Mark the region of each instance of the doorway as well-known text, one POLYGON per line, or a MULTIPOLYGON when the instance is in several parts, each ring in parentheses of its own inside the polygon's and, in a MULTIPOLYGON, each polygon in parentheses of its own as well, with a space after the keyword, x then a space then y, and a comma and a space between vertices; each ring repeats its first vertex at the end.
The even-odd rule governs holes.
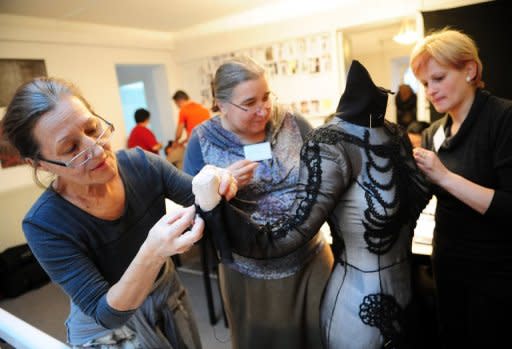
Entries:
MULTIPOLYGON (((358 60, 366 67, 376 85, 389 89, 396 92, 400 83, 404 80, 408 66, 408 59, 412 46, 401 45, 393 41, 393 36, 400 31, 400 20, 391 22, 367 25, 350 28, 346 28, 338 31, 338 42, 343 53, 343 58, 339 64, 345 67, 340 67, 340 71, 347 73, 352 60, 358 60)), ((386 112, 386 119, 396 122, 396 109, 394 101, 394 95, 389 95, 388 100, 388 106, 386 112)), ((341 86, 345 87, 345 81, 341 86)))
POLYGON ((120 64, 115 66, 122 105, 123 115, 127 137, 135 125, 134 116, 135 109, 144 108, 151 112, 150 127, 157 139, 161 144, 165 144, 174 138, 176 121, 171 108, 170 97, 166 71, 164 65, 128 65, 120 64))

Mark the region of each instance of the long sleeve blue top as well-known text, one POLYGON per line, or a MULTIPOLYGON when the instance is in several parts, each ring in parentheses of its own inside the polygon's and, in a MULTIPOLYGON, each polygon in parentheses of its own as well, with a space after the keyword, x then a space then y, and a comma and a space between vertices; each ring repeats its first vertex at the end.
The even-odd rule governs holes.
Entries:
POLYGON ((164 159, 144 151, 139 148, 117 152, 118 167, 126 190, 126 203, 124 212, 120 218, 115 220, 104 220, 93 216, 70 203, 49 187, 30 209, 23 221, 23 229, 29 245, 38 260, 54 282, 60 285, 71 300, 71 311, 67 322, 68 332, 68 341, 72 344, 81 344, 110 329, 122 326, 136 310, 118 311, 110 307, 105 299, 108 289, 119 280, 145 240, 151 228, 165 213, 165 197, 181 205, 189 205, 193 203, 193 195, 191 189, 191 177, 178 170, 164 159))

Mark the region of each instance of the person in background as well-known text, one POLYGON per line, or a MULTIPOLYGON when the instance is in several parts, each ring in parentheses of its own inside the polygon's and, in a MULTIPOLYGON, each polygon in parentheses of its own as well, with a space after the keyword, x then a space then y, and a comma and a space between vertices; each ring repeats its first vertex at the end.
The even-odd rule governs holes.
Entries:
POLYGON ((168 143, 165 147, 164 150, 166 157, 166 159, 174 165, 179 169, 182 169, 183 165, 183 160, 185 149, 184 145, 178 142, 174 141, 168 141, 168 143))
MULTIPOLYGON (((287 216, 297 194, 303 188, 297 188, 299 174, 300 150, 303 140, 312 127, 303 119, 279 108, 269 87, 263 67, 247 57, 240 57, 224 62, 216 71, 213 86, 216 106, 221 113, 196 127, 189 141, 185 155, 184 170, 190 174, 197 174, 207 163, 229 169, 237 180, 240 189, 235 199, 230 202, 260 225, 273 224, 287 216), (248 160, 244 153, 256 144, 265 149, 255 153, 259 161, 248 160)), ((318 231, 293 235, 286 232, 264 233, 255 237, 241 225, 236 239, 231 239, 232 260, 223 259, 219 267, 219 280, 232 338, 233 348, 248 349, 322 348, 319 318, 320 301, 333 264, 332 251, 318 231)))
MULTIPOLYGON (((5 134, 10 142, 34 169, 36 181, 40 170, 52 174, 54 179, 33 205, 22 221, 23 230, 31 250, 52 280, 60 286, 70 298, 70 313, 66 322, 68 342, 75 348, 201 348, 199 335, 186 292, 182 285, 169 257, 187 250, 202 237, 204 221, 196 216, 190 176, 186 175, 158 156, 138 148, 113 152, 110 141, 115 129, 113 124, 95 112, 76 87, 68 82, 54 78, 37 78, 26 83, 18 89, 8 106, 2 124, 5 134), (165 214, 165 197, 186 207, 165 214)), ((221 177, 219 193, 229 199, 236 192, 236 183, 227 173, 221 177)))
POLYGON ((401 84, 395 98, 395 102, 397 115, 397 124, 398 124, 405 128, 411 123, 417 119, 417 115, 416 111, 417 107, 417 96, 409 85, 405 84, 401 84))
POLYGON ((429 127, 430 125, 431 124, 425 121, 412 121, 407 127, 407 133, 412 146, 414 148, 421 146, 422 135, 423 131, 429 127))
POLYGON ((419 168, 425 173, 432 183, 437 200, 432 262, 437 295, 441 344, 443 348, 497 348, 510 341, 510 315, 512 311, 512 239, 509 226, 512 203, 512 101, 499 98, 483 89, 482 74, 482 65, 475 42, 467 34, 451 29, 443 29, 427 36, 416 44, 412 52, 410 61, 413 72, 425 89, 427 98, 439 113, 445 113, 444 117, 434 122, 424 133, 423 147, 414 149, 414 156, 419 168))
POLYGON ((148 127, 150 119, 150 112, 144 108, 140 108, 135 111, 134 115, 136 126, 132 130, 129 136, 128 141, 128 148, 133 148, 138 146, 147 151, 157 154, 162 147, 162 146, 157 140, 154 134, 148 127))
POLYGON ((178 123, 174 140, 176 142, 180 142, 184 128, 186 131, 186 138, 180 143, 185 144, 190 137, 194 128, 199 124, 210 118, 210 112, 202 105, 191 100, 186 92, 178 89, 172 97, 175 103, 180 110, 178 123))

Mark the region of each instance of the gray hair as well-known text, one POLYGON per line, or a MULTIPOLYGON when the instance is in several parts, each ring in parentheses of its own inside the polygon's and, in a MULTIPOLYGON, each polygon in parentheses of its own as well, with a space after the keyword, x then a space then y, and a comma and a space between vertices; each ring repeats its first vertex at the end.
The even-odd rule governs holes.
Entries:
POLYGON ((213 83, 212 90, 214 99, 220 101, 228 101, 231 99, 234 88, 244 81, 256 80, 266 75, 264 68, 249 57, 245 56, 241 56, 229 60, 223 63, 216 71, 213 83))
MULTIPOLYGON (((256 80, 265 76, 265 70, 263 67, 248 56, 240 56, 229 60, 224 63, 217 69, 212 86, 212 90, 214 99, 213 111, 219 111, 216 101, 230 101, 234 88, 244 81, 256 80)), ((279 105, 275 105, 271 112, 270 123, 273 129, 272 137, 276 136, 283 122, 286 111, 282 109, 279 105)))

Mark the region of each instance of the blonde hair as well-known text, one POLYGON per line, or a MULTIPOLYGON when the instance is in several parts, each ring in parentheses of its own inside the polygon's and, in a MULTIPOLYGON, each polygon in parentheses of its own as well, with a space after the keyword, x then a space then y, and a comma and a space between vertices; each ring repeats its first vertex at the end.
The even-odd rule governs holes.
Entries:
POLYGON ((471 81, 474 86, 483 88, 482 73, 483 66, 478 54, 478 49, 473 39, 467 35, 459 31, 447 28, 433 32, 425 37, 415 45, 412 51, 410 59, 410 65, 415 75, 417 75, 422 66, 427 62, 429 58, 434 58, 439 64, 450 66, 458 70, 462 70, 466 63, 471 62, 475 62, 477 66, 477 72, 471 81))

